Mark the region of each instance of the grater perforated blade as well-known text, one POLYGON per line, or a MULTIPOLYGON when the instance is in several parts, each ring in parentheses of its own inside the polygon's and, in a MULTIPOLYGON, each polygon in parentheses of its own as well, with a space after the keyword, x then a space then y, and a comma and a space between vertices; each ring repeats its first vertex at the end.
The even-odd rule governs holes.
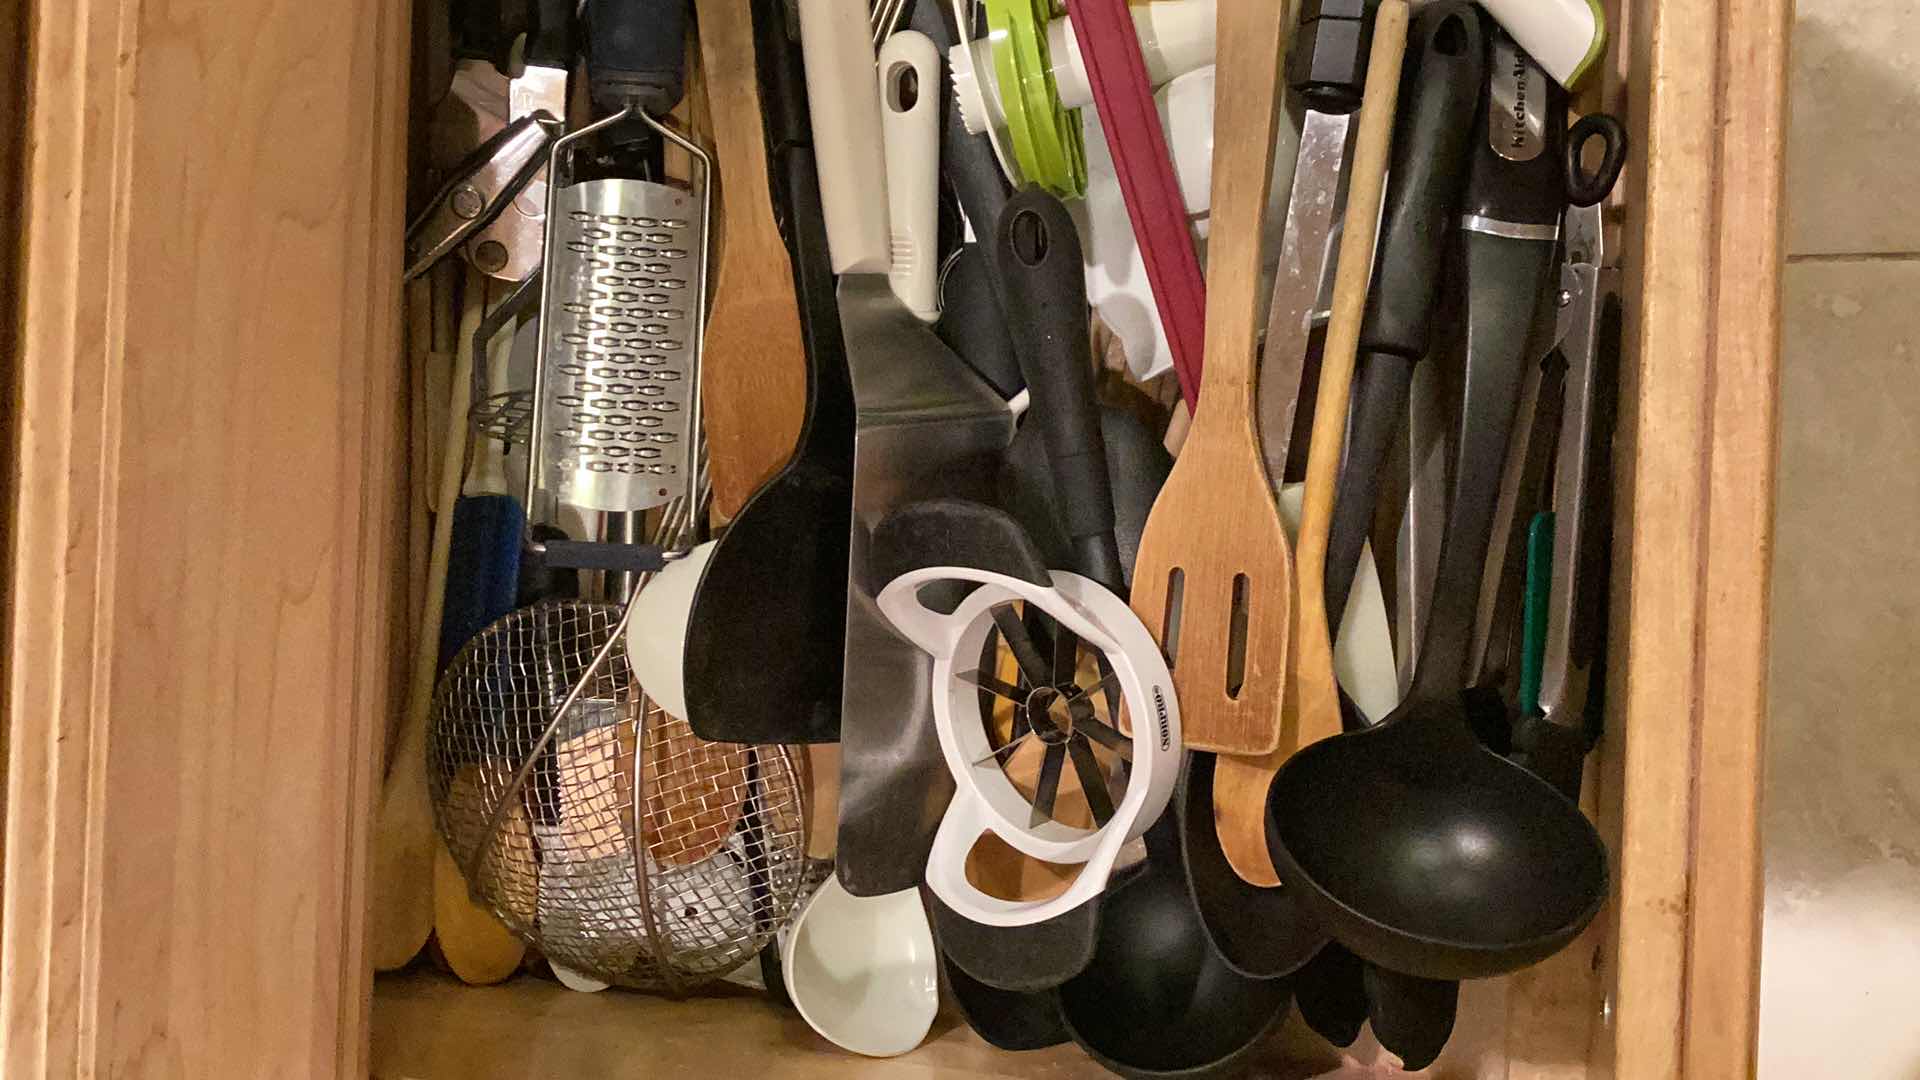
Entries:
POLYGON ((634 179, 596 179, 554 191, 542 329, 546 368, 540 411, 545 486, 561 501, 584 509, 613 512, 641 512, 688 493, 691 474, 689 449, 697 437, 697 380, 704 253, 704 208, 696 195, 666 184, 634 179))

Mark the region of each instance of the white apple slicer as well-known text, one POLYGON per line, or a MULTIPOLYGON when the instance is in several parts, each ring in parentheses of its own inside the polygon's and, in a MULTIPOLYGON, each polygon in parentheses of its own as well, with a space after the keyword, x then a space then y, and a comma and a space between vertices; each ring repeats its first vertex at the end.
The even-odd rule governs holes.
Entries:
POLYGON ((954 912, 986 926, 1027 926, 1069 911, 1102 892, 1124 844, 1144 834, 1166 807, 1176 782, 1182 750, 1179 714, 1169 671, 1156 642, 1124 601, 1088 577, 1052 570, 1051 587, 985 570, 937 565, 907 572, 893 579, 876 598, 881 611, 901 633, 932 656, 931 694, 939 741, 957 788, 931 847, 925 881, 954 912), (982 890, 967 875, 969 852, 989 832, 1030 858, 1079 870, 1065 890, 1043 898, 1004 899, 982 890), (1085 803, 1085 814, 1056 813, 1068 762, 1085 803), (1015 782, 1013 760, 1038 758, 1038 780, 1015 782), (968 586, 972 589, 948 612, 927 605, 968 586), (1005 677, 994 669, 1003 647, 1015 666, 1005 677), (1011 707, 1011 731, 999 732, 994 715, 1011 707), (1131 717, 1132 737, 1122 734, 1119 712, 1131 717), (1127 765, 1110 771, 1101 757, 1127 765))

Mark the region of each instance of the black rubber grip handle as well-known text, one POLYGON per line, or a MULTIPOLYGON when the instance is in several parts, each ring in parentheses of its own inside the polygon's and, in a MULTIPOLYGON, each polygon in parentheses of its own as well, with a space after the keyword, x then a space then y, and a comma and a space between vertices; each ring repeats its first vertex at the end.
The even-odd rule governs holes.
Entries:
POLYGON ((572 0, 533 0, 531 25, 528 29, 523 54, 525 64, 543 67, 571 68, 575 57, 577 4, 572 0))
POLYGON ((1429 349, 1441 262, 1455 220, 1473 138, 1475 111, 1483 90, 1486 52, 1483 24, 1471 3, 1449 2, 1426 7, 1412 25, 1391 157, 1390 174, 1376 248, 1376 272, 1368 297, 1360 338, 1362 351, 1391 351, 1416 360, 1429 349))
POLYGON ((1006 291, 1007 314, 1021 368, 1032 397, 1033 422, 1040 423, 1053 475, 1056 513, 1081 565, 1071 568, 1117 590, 1123 580, 1114 533, 1113 501, 1094 389, 1082 253, 1074 222, 1062 202, 1040 188, 1028 187, 1011 196, 995 227, 995 252, 1006 291))
POLYGON ((1368 352, 1357 359, 1346 451, 1343 457, 1334 513, 1330 523, 1324 567, 1324 597, 1331 630, 1338 635, 1361 554, 1374 518, 1385 465, 1396 436, 1405 423, 1415 358, 1389 352, 1368 352))
POLYGON ((587 69, 590 99, 599 112, 611 114, 631 104, 654 116, 664 115, 680 102, 684 89, 688 0, 587 0, 587 69))
POLYGON ((1338 114, 1351 112, 1360 105, 1370 47, 1373 4, 1371 0, 1345 7, 1320 4, 1315 11, 1303 12, 1302 22, 1287 56, 1287 82, 1314 111, 1338 114))
POLYGON ((1509 225, 1558 226, 1568 201, 1565 150, 1567 134, 1567 92, 1487 17, 1488 57, 1475 143, 1461 208, 1465 216, 1509 225))

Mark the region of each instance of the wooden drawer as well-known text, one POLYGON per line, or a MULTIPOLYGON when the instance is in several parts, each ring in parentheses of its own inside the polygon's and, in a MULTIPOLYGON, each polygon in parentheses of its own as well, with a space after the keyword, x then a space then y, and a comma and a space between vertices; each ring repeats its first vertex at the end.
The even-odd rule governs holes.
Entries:
MULTIPOLYGON (((960 1030, 896 1062, 861 1062, 830 1051, 794 1019, 748 1002, 569 996, 530 981, 479 992, 414 977, 375 988, 363 955, 368 832, 382 738, 405 668, 404 461, 399 271, 408 110, 409 4, 364 0, 315 5, 253 0, 0 0, 0 27, 18 23, 28 47, 0 111, 24 127, 19 271, 11 469, 4 934, 0 939, 0 1072, 11 1078, 349 1076, 689 1075, 751 1068, 770 1076, 1097 1075, 1078 1054, 992 1055, 960 1030)), ((1616 899, 1586 939, 1538 970, 1469 988, 1460 1031, 1436 1074, 1461 1077, 1719 1077, 1753 1072, 1759 906, 1757 814, 1772 494, 1786 0, 1637 0, 1613 22, 1620 45, 1607 93, 1635 137, 1621 230, 1630 296, 1609 735, 1601 748, 1597 811, 1616 858, 1616 899)), ((1274 1049, 1275 1075, 1308 1075, 1314 1047, 1294 1039, 1274 1049)))

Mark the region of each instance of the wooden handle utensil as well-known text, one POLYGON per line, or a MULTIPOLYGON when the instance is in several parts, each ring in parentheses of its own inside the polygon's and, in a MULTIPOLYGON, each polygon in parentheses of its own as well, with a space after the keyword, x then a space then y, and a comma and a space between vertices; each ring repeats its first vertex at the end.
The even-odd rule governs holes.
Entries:
POLYGON ((1203 373, 1199 403, 1183 450, 1147 521, 1137 557, 1131 605, 1168 654, 1181 707, 1184 740, 1190 748, 1242 754, 1267 754, 1280 746, 1292 588, 1291 555, 1258 444, 1254 422, 1255 328, 1261 265, 1261 226, 1270 185, 1271 157, 1282 101, 1282 68, 1289 22, 1285 6, 1251 0, 1226 0, 1217 9, 1216 115, 1235 118, 1235 137, 1215 144, 1203 373))

